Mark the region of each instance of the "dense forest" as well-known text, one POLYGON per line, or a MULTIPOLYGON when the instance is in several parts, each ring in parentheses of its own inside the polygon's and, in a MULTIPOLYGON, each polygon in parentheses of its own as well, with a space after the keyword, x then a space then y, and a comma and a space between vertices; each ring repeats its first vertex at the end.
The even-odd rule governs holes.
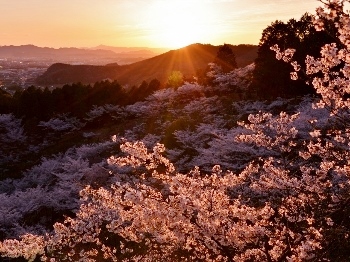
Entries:
POLYGON ((350 211, 349 207, 350 179, 350 40, 350 15, 344 11, 344 1, 325 1, 324 6, 318 8, 315 15, 306 14, 299 20, 292 19, 287 22, 275 21, 263 31, 255 63, 242 67, 237 66, 235 54, 230 45, 222 44, 211 64, 191 77, 184 76, 180 71, 172 71, 165 83, 159 80, 144 81, 138 86, 124 86, 115 81, 101 81, 92 85, 77 83, 50 90, 32 86, 12 94, 0 90, 0 200, 0 253, 6 261, 288 261, 350 261, 350 211))

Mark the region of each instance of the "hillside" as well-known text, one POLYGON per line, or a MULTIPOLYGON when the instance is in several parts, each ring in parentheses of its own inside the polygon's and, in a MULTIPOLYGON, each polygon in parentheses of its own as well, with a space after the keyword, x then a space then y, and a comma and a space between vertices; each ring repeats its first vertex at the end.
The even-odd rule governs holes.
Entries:
POLYGON ((93 83, 107 78, 111 78, 112 79, 116 71, 121 67, 116 63, 110 64, 109 66, 91 65, 72 65, 60 63, 55 63, 47 69, 47 70, 43 75, 38 77, 37 82, 40 84, 63 84, 73 82, 93 83))
MULTIPOLYGON (((136 85, 140 84, 143 80, 149 81, 156 78, 163 84, 172 71, 181 71, 186 77, 190 77, 196 75, 197 71, 205 69, 209 63, 213 61, 220 46, 205 45, 201 44, 194 44, 177 50, 173 50, 163 54, 142 61, 127 65, 119 66, 112 66, 108 65, 99 67, 91 66, 53 65, 42 75, 37 79, 37 83, 42 85, 63 84, 75 82, 90 83, 102 80, 108 78, 115 80, 122 84, 136 85)), ((232 46, 239 67, 245 66, 253 62, 257 55, 257 46, 249 45, 240 45, 236 46, 232 46)))
MULTIPOLYGON (((140 221, 145 222, 147 232, 163 237, 163 228, 168 231, 173 230, 172 225, 180 225, 176 232, 181 236, 195 235, 195 241, 200 242, 202 235, 196 236, 197 232, 203 232, 207 227, 226 231, 217 235, 226 241, 227 230, 242 237, 242 228, 247 232, 255 231, 263 248, 266 237, 279 240, 281 232, 273 229, 288 227, 294 235, 314 234, 306 232, 308 215, 295 223, 294 216, 299 217, 299 209, 304 215, 311 208, 319 212, 311 218, 319 216, 329 231, 334 229, 323 221, 331 209, 325 207, 332 192, 338 192, 338 185, 346 187, 350 180, 344 175, 349 169, 349 165, 334 175, 328 170, 336 157, 338 162, 349 159, 349 139, 338 132, 333 142, 337 153, 324 159, 308 156, 308 144, 314 155, 316 150, 323 151, 321 145, 313 144, 316 138, 325 140, 322 136, 333 128, 336 119, 329 116, 326 108, 314 108, 316 100, 310 96, 291 99, 279 99, 270 102, 242 100, 242 95, 249 95, 249 84, 252 78, 253 64, 226 74, 212 71, 214 79, 212 86, 187 83, 177 88, 165 88, 154 92, 146 98, 127 104, 111 104, 108 98, 119 96, 107 94, 103 105, 101 95, 117 87, 108 82, 96 84, 91 89, 93 101, 102 103, 88 108, 78 95, 79 91, 86 95, 80 85, 62 87, 61 103, 67 108, 75 104, 76 110, 62 114, 53 114, 49 120, 35 122, 36 116, 30 119, 17 117, 13 114, 0 114, 0 171, 2 175, 0 181, 1 203, 0 240, 17 238, 26 231, 25 250, 33 250, 33 258, 43 255, 56 258, 60 261, 69 261, 67 253, 76 261, 90 250, 98 250, 96 261, 122 261, 124 254, 128 256, 124 261, 134 261, 144 249, 149 261, 155 261, 151 248, 143 246, 129 238, 130 228, 140 221), (34 245, 44 236, 49 236, 50 252, 36 250, 34 245), (101 260, 103 250, 97 242, 112 248, 117 247, 112 259, 101 260), (124 243, 129 246, 136 247, 132 251, 122 253, 124 243), (307 199, 312 205, 298 205, 300 199, 307 199), (119 222, 121 232, 109 230, 119 222), (316 185, 326 183, 325 194, 316 185), (193 230, 193 222, 201 223, 198 230, 193 230), (78 109, 83 110, 80 117, 72 115, 78 109), (287 211, 293 212, 289 221, 285 216, 287 211), (258 235, 262 230, 270 235, 258 235), (194 215, 186 217, 188 210, 194 215), (278 211, 273 211, 268 203, 278 211), (169 221, 169 226, 163 221, 169 221)), ((0 252, 18 257, 23 253, 10 253, 14 248, 5 240, 0 248, 0 252)), ((31 99, 27 106, 27 111, 41 104, 40 100, 31 99)), ((334 233, 325 231, 325 239, 334 240, 334 233)), ((346 210, 339 216, 348 219, 350 212, 346 210)), ((212 261, 208 260, 176 260, 172 258, 166 261, 212 261)), ((232 237, 233 241, 227 244, 236 248, 236 238, 232 237)), ((34 95, 36 91, 30 88, 25 95, 34 95)), ((298 246, 300 241, 291 239, 294 246, 298 246)), ((249 244, 251 235, 245 236, 249 244)), ((260 259, 244 261, 269 261, 260 259)), ((161 241, 161 249, 167 246, 161 241)), ((126 100, 120 92, 121 101, 126 100)), ((58 96, 57 89, 51 92, 58 96)), ((348 199, 348 189, 344 194, 348 199)))

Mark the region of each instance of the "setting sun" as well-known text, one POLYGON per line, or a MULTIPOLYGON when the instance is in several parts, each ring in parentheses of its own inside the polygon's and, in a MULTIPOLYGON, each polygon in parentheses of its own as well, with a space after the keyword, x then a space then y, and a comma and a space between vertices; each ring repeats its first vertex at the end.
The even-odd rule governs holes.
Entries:
POLYGON ((146 25, 150 28, 156 42, 161 45, 170 47, 177 48, 197 42, 199 42, 204 39, 211 39, 208 36, 208 32, 206 24, 206 20, 210 15, 209 10, 204 9, 205 5, 201 5, 194 1, 186 1, 188 2, 180 1, 156 1, 152 3, 147 11, 146 25))

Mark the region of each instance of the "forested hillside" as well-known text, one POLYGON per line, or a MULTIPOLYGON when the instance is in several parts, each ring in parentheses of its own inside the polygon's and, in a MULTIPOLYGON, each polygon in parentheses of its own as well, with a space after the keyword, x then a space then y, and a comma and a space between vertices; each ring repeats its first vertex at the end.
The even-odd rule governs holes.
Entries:
MULTIPOLYGON (((286 24, 275 22, 264 32, 256 63, 236 68, 234 52, 224 44, 198 79, 187 81, 179 71, 171 76, 164 87, 159 80, 145 81, 135 88, 127 88, 117 82, 103 81, 94 85, 74 84, 51 90, 32 87, 11 96, 4 91, 0 96, 2 103, 0 119, 0 165, 2 177, 0 183, 0 254, 8 260, 49 261, 325 261, 349 261, 350 257, 350 199, 350 55, 350 16, 344 9, 343 1, 328 1, 311 17, 303 17, 299 22, 307 26, 311 38, 321 36, 316 32, 329 33, 332 37, 313 47, 313 55, 301 50, 306 59, 300 60, 298 47, 305 47, 306 41, 297 40, 291 48, 279 45, 296 30, 280 31, 278 42, 269 42, 272 29, 286 24), (273 84, 286 83, 291 90, 270 88, 267 82, 258 82, 272 77, 269 71, 260 67, 265 63, 267 67, 280 69, 273 84), (300 90, 288 81, 307 81, 308 90, 300 90), (272 54, 277 64, 286 66, 280 68, 270 60, 272 54), (260 99, 261 92, 265 92, 267 100, 260 99)), ((298 22, 288 21, 287 27, 298 22)))

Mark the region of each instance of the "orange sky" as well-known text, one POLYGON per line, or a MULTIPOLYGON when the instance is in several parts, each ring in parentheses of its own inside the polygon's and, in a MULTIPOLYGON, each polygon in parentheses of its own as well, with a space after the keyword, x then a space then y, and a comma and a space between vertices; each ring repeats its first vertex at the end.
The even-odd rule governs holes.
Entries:
POLYGON ((291 18, 299 19, 306 11, 314 13, 315 8, 321 4, 316 0, 0 0, 0 45, 13 45, 32 44, 40 46, 56 47, 92 47, 100 44, 116 46, 137 46, 178 48, 193 43, 208 43, 217 45, 225 43, 236 44, 258 44, 263 29, 277 19, 285 21, 291 18))

